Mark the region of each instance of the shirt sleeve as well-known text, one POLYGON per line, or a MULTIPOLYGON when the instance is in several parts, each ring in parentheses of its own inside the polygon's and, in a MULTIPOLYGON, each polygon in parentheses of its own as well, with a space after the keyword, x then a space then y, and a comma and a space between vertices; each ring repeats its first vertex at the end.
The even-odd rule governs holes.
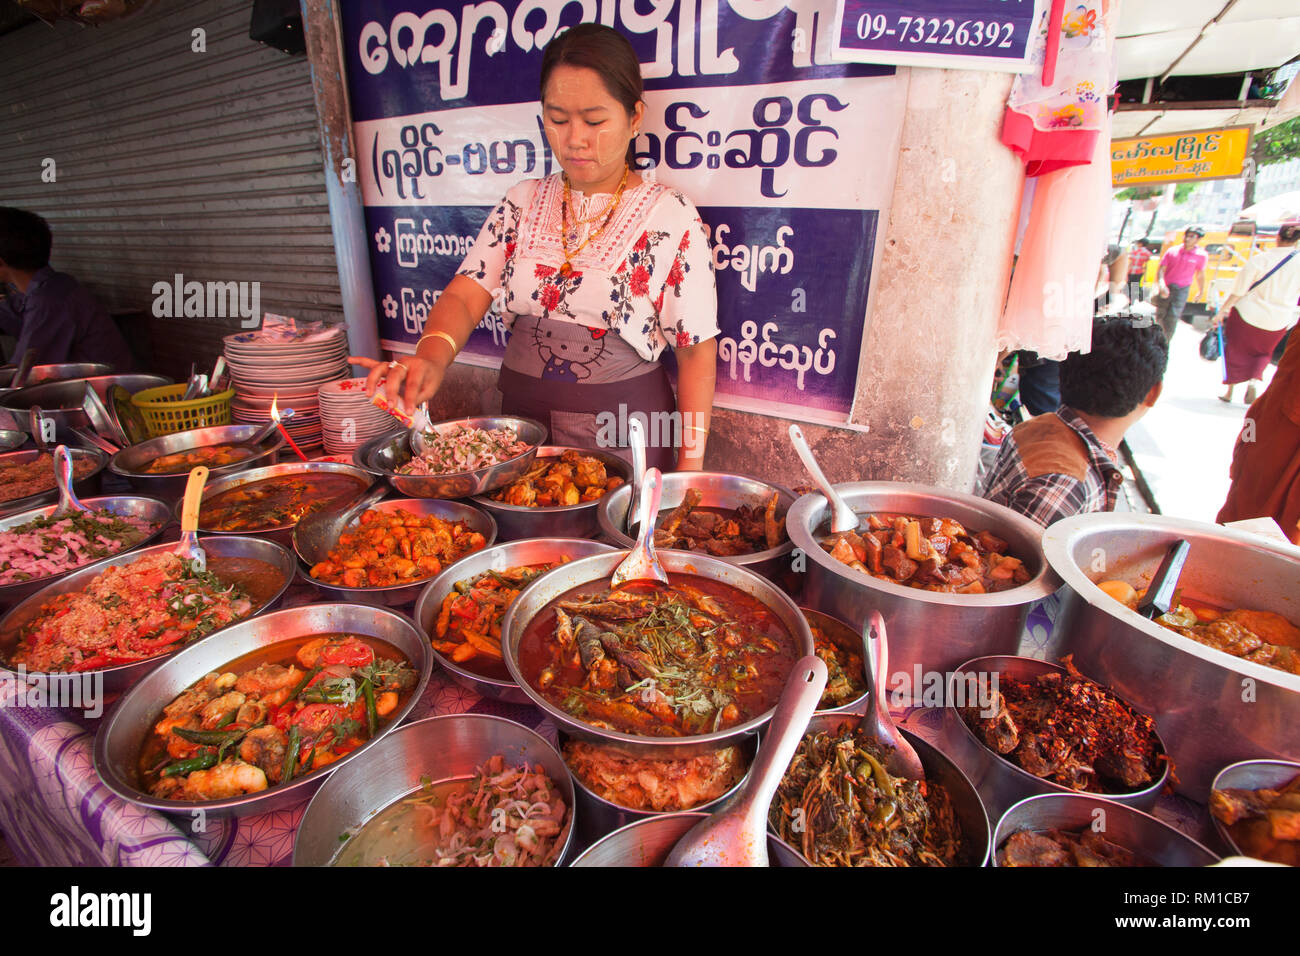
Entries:
POLYGON ((1007 501, 1007 506, 1046 527, 1063 518, 1082 513, 1086 502, 1084 483, 1070 476, 1058 473, 1049 473, 1027 479, 1019 485, 1007 501))
POLYGON ((676 348, 685 348, 717 336, 720 331, 717 319, 717 296, 709 241, 699 217, 696 213, 691 223, 680 235, 657 305, 659 330, 668 344, 676 348))
POLYGON ((22 319, 12 305, 13 296, 9 295, 0 300, 0 332, 11 336, 18 337, 21 331, 22 319))
POLYGON ((518 234, 521 209, 516 192, 513 188, 502 201, 492 210, 456 274, 472 279, 492 295, 504 285, 506 262, 514 255, 518 234))

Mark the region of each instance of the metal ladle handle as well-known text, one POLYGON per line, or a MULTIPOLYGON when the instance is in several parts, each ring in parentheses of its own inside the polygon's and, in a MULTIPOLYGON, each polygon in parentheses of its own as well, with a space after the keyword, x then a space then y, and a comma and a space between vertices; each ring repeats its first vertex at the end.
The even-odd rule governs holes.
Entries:
POLYGON ((72 457, 67 447, 61 444, 54 450, 54 469, 59 492, 59 502, 55 514, 62 515, 91 510, 78 499, 73 489, 74 469, 72 457))
POLYGON ((41 454, 49 451, 48 442, 54 440, 53 436, 47 439, 44 432, 50 420, 43 417, 42 410, 39 405, 32 405, 29 412, 29 429, 32 438, 41 454))
POLYGON ((854 530, 858 527, 858 518, 853 510, 834 489, 815 458, 798 424, 790 424, 789 433, 793 445, 801 461, 819 489, 826 498, 832 510, 831 532, 835 533, 854 530))
POLYGON ((646 440, 642 423, 639 418, 632 417, 628 424, 628 439, 633 461, 633 469, 631 491, 626 518, 626 530, 629 535, 635 536, 637 523, 640 519, 639 512, 642 485, 646 472, 647 461, 646 440))

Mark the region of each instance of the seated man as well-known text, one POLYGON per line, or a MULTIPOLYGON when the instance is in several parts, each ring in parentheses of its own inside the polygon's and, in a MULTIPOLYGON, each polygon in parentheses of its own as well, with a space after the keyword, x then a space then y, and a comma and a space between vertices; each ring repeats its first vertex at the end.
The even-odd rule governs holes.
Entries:
POLYGON ((1160 394, 1169 350, 1163 331, 1154 323, 1117 318, 1094 321, 1091 352, 1070 354, 1060 366, 1061 405, 1056 411, 1019 424, 1005 437, 982 496, 1016 510, 1045 526, 1074 514, 1114 510, 1121 479, 1117 449, 1128 429, 1152 407, 1160 394))
POLYGON ((70 275, 54 271, 48 264, 52 240, 47 222, 39 215, 11 207, 0 207, 0 281, 17 289, 0 302, 0 330, 17 338, 13 361, 18 363, 29 348, 36 350, 34 365, 70 362, 101 362, 120 372, 131 372, 133 363, 129 347, 104 307, 70 275))

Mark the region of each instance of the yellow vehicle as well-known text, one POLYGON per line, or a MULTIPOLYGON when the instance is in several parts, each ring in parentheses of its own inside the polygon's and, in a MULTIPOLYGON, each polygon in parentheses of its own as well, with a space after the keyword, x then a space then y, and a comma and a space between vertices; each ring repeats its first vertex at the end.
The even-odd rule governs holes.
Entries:
MULTIPOLYGON (((1276 246, 1276 234, 1258 234, 1253 220, 1240 220, 1227 230, 1208 228, 1199 246, 1208 256, 1204 286, 1199 292, 1194 282, 1184 315, 1213 313, 1230 293, 1240 270, 1250 258, 1265 250, 1276 246)), ((1159 261, 1168 251, 1181 245, 1183 240, 1183 229, 1167 232, 1159 254, 1148 263, 1144 281, 1156 286, 1159 261)))

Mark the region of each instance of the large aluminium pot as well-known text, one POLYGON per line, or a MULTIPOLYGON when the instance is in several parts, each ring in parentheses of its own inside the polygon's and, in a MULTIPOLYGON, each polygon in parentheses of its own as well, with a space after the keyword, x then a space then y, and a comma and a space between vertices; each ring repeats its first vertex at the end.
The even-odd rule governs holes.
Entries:
POLYGON ((85 388, 89 383, 102 401, 108 401, 108 390, 115 385, 121 385, 133 394, 150 388, 173 384, 170 378, 150 374, 124 374, 120 375, 99 375, 86 378, 71 379, 24 386, 4 396, 3 404, 6 408, 24 411, 34 406, 41 407, 43 416, 55 422, 61 440, 72 428, 91 429, 93 425, 83 407, 85 388))
POLYGON ((854 628, 862 628, 871 609, 881 612, 888 628, 890 676, 903 674, 915 682, 915 671, 947 673, 965 660, 990 654, 1016 654, 1026 616, 1034 602, 1053 594, 1061 583, 1046 564, 1040 544, 1042 528, 1033 521, 998 504, 970 495, 938 488, 896 482, 860 482, 834 486, 856 513, 897 513, 954 519, 973 531, 988 531, 1008 542, 1010 555, 1020 558, 1032 577, 1025 585, 996 593, 967 595, 920 590, 858 572, 831 557, 818 543, 829 534, 830 509, 824 496, 815 493, 801 497, 787 514, 787 531, 805 565, 803 603, 842 620, 854 628))
POLYGON ((1179 791, 1203 804, 1216 772, 1234 761, 1256 758, 1300 759, 1300 676, 1238 658, 1186 638, 1138 615, 1100 590, 1096 583, 1119 578, 1140 589, 1150 580, 1170 544, 1181 537, 1190 543, 1190 552, 1179 582, 1187 595, 1219 607, 1272 611, 1300 625, 1300 550, 1244 532, 1165 516, 1101 513, 1071 517, 1049 527, 1043 537, 1047 560, 1068 585, 1047 652, 1052 660, 1071 653, 1078 669, 1155 716, 1175 764, 1179 791))

